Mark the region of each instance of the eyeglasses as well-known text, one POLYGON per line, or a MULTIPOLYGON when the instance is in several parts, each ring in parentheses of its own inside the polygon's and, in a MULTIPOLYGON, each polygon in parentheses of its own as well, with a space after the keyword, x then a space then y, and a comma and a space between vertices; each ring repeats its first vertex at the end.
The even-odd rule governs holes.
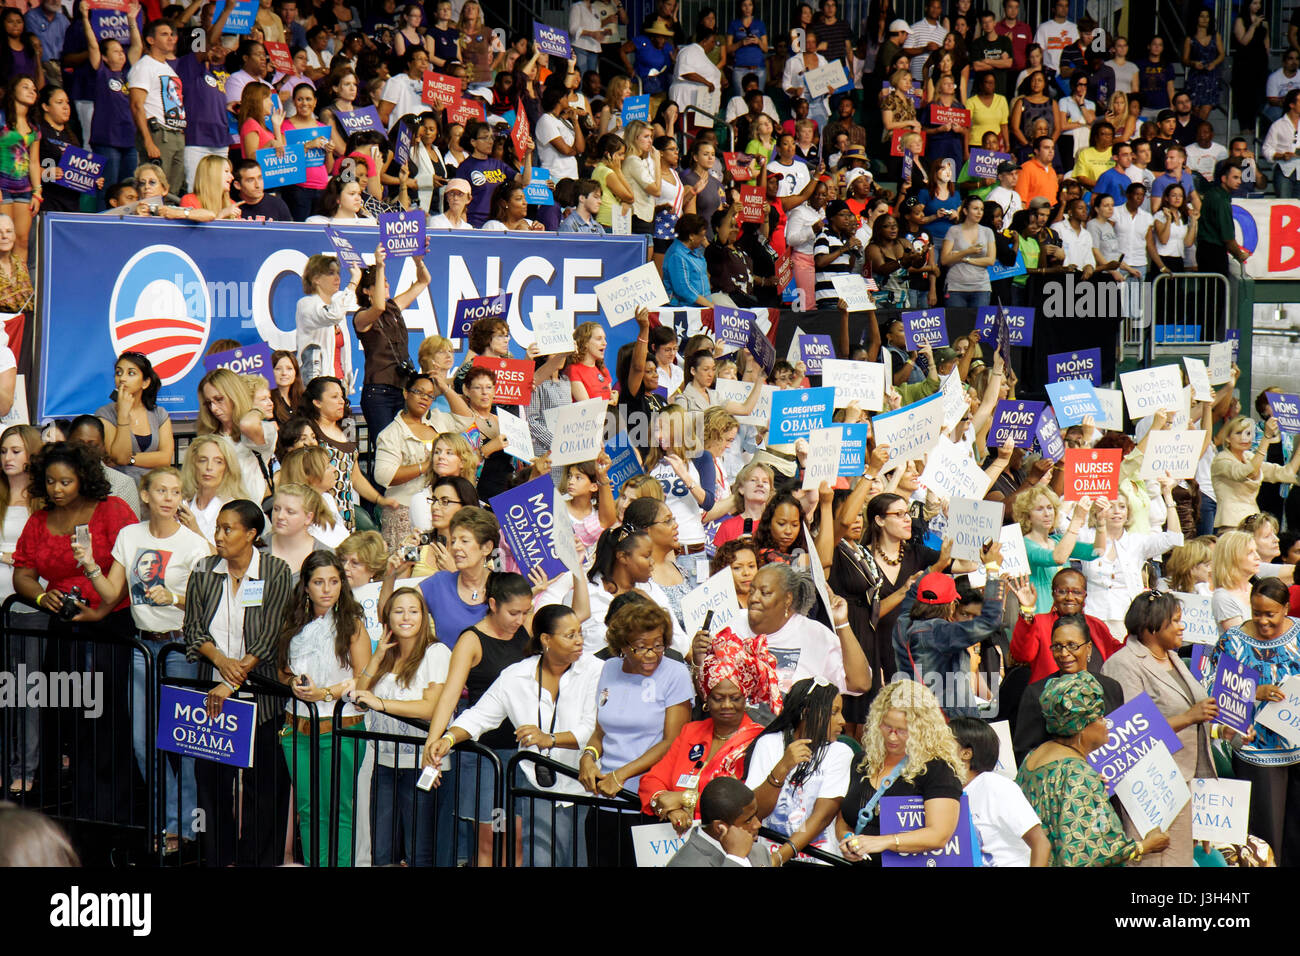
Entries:
POLYGON ((670 515, 667 518, 656 521, 650 523, 650 525, 673 525, 677 524, 677 520, 674 516, 670 515))
POLYGON ((437 505, 443 507, 449 507, 455 505, 460 505, 463 503, 458 499, 454 499, 446 497, 431 497, 430 500, 431 504, 437 505))
POLYGON ((634 645, 630 645, 625 648, 625 652, 634 655, 643 657, 652 656, 658 656, 663 654, 666 646, 662 643, 658 643, 648 647, 639 647, 634 645))
POLYGON ((1086 597, 1086 589, 1068 588, 1060 589, 1054 588, 1052 592, 1054 596, 1067 597, 1077 597, 1081 598, 1086 597))
POLYGON ((906 739, 909 735, 909 728, 899 728, 883 723, 880 726, 882 736, 896 736, 902 739, 906 739))
POLYGON ((433 393, 422 390, 408 389, 407 392, 410 395, 419 399, 426 399, 431 400, 435 397, 433 393))
POLYGON ((899 511, 891 511, 885 513, 884 517, 910 517, 910 511, 906 509, 899 511))
POLYGON ((1065 642, 1061 643, 1052 643, 1050 646, 1051 653, 1055 655, 1060 653, 1075 654, 1084 647, 1088 646, 1087 642, 1065 642))

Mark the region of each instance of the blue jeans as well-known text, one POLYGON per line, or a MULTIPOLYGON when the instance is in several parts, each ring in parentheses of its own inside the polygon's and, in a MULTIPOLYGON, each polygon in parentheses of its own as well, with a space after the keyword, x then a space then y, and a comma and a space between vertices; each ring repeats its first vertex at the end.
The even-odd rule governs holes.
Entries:
MULTIPOLYGON (((0 770, 7 770, 7 781, 20 779, 29 782, 34 779, 40 758, 40 709, 36 707, 11 708, 6 717, 12 716, 12 724, 5 720, 6 732, 11 733, 12 746, 9 767, 0 770)), ((16 675, 22 666, 30 674, 43 670, 42 655, 45 642, 41 637, 24 635, 11 635, 6 638, 8 642, 8 669, 16 675)), ((12 619, 15 627, 44 631, 51 616, 37 612, 25 612, 15 610, 12 619)))
POLYGON ((1197 531, 1199 535, 1209 535, 1214 533, 1217 502, 1202 492, 1200 496, 1201 514, 1197 531))
POLYGON ((416 784, 421 771, 416 769, 404 769, 385 766, 377 762, 375 768, 375 795, 371 806, 372 866, 383 866, 400 862, 404 858, 409 866, 431 867, 434 861, 434 794, 417 789, 416 784))
POLYGON ((569 867, 586 865, 587 857, 585 820, 589 808, 582 806, 559 806, 554 801, 521 797, 517 804, 517 811, 522 820, 522 857, 517 864, 526 867, 569 867))
POLYGON ((598 71, 599 59, 599 53, 580 49, 574 47, 572 52, 576 55, 577 65, 580 75, 584 75, 590 71, 598 71))
POLYGON ((404 401, 401 389, 394 386, 378 384, 368 384, 363 387, 361 398, 362 412, 370 434, 377 435, 394 420, 404 407, 404 401))
MULTIPOLYGON (((104 157, 105 163, 103 174, 106 190, 125 178, 132 177, 137 166, 137 152, 135 146, 124 148, 113 147, 102 144, 91 144, 92 151, 104 157)), ((106 206, 103 191, 98 198, 102 207, 106 206)))
POLYGON ((1295 177, 1282 174, 1280 170, 1276 170, 1274 177, 1277 198, 1292 198, 1300 195, 1300 178, 1295 177))
POLYGON ((991 293, 987 291, 978 292, 950 290, 946 293, 946 306, 950 308, 979 308, 989 305, 991 293))
MULTIPOLYGON (((183 818, 188 827, 195 819, 193 811, 198 807, 193 758, 167 753, 164 763, 166 778, 163 791, 165 834, 182 834, 180 827, 183 818)), ((146 669, 143 655, 135 650, 133 658, 131 696, 132 736, 133 751, 142 776, 147 776, 145 763, 154 753, 153 741, 147 740, 146 695, 146 669)), ((183 654, 168 654, 166 664, 167 676, 190 678, 198 678, 200 665, 186 661, 183 654)), ((141 640, 157 658, 167 641, 152 640, 141 636, 141 640)), ((163 782, 155 779, 155 793, 150 795, 150 799, 157 799, 156 788, 163 782)), ((157 708, 157 693, 153 707, 157 708)))

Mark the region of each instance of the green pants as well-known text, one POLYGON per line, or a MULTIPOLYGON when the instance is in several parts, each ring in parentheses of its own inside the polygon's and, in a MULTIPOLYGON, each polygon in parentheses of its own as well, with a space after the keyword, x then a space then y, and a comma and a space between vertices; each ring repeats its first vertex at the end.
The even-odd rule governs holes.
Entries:
MULTIPOLYGON (((281 735, 281 743, 294 787, 296 812, 298 816, 304 856, 309 859, 312 851, 310 824, 312 809, 310 785, 311 752, 312 742, 310 735, 287 733, 281 735)), ((347 738, 341 743, 340 764, 341 775, 338 838, 338 866, 348 867, 352 865, 353 834, 353 803, 357 765, 364 754, 365 742, 347 738)), ((330 784, 335 739, 332 733, 321 733, 319 740, 319 790, 322 807, 318 815, 319 866, 329 866, 329 823, 331 815, 330 784)))

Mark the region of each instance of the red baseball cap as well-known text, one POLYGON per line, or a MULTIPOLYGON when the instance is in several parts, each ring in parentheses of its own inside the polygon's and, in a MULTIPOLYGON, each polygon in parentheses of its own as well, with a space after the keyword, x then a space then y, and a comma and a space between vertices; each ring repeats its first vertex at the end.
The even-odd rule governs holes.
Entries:
POLYGON ((948 604, 958 599, 958 594, 955 583, 952 577, 944 573, 938 572, 931 572, 922 577, 918 586, 917 599, 919 603, 934 605, 948 604))

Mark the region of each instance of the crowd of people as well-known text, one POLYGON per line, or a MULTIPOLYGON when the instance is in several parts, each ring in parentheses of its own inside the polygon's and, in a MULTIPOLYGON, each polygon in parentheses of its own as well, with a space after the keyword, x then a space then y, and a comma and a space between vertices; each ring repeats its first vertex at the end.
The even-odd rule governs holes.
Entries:
MULTIPOLYGON (((952 390, 961 413, 909 461, 869 436, 858 473, 805 486, 811 446, 769 434, 764 393, 820 384, 802 360, 764 361, 714 335, 708 312, 689 336, 641 307, 634 337, 609 357, 604 323, 579 323, 568 355, 522 350, 502 317, 478 320, 463 343, 433 334, 411 354, 403 312, 432 281, 422 256, 406 289, 389 284, 382 245, 364 270, 312 255, 303 270, 294 347, 271 355, 272 380, 216 368, 199 382, 196 432, 181 450, 148 356, 120 353, 108 402, 71 421, 11 426, 0 435, 0 597, 19 595, 25 624, 57 634, 137 635, 154 654, 173 641, 188 649, 166 674, 211 682, 203 700, 212 719, 234 698, 258 699, 251 770, 190 758, 166 763, 162 849, 183 852, 194 808, 213 821, 197 838, 210 865, 326 862, 335 819, 339 865, 490 863, 500 804, 488 787, 493 761, 531 752, 519 828, 521 859, 541 864, 634 865, 633 825, 659 820, 689 837, 672 865, 808 865, 833 855, 856 865, 947 848, 967 807, 983 866, 1217 865, 1261 856, 1300 865, 1300 824, 1288 811, 1300 749, 1262 724, 1234 733, 1206 691, 1224 654, 1257 670, 1261 704, 1300 669, 1292 583, 1300 516, 1283 493, 1300 471, 1262 391, 1244 416, 1236 373, 1210 395, 1131 423, 1063 427, 1062 448, 1121 450, 1115 498, 1064 501, 1060 454, 989 441, 998 404, 1031 387, 978 332, 909 350, 897 309, 1034 304, 1032 278, 1051 272, 1126 285, 1192 269, 1226 274, 1237 257, 1229 199, 1267 188, 1253 151, 1256 114, 1277 110, 1261 146, 1278 195, 1291 195, 1300 104, 1297 50, 1268 74, 1268 29, 1251 1, 1233 24, 1232 102, 1244 134, 1220 145, 1208 116, 1224 103, 1225 42, 1196 9, 1178 74, 1157 35, 1134 62, 1116 23, 1071 22, 1066 0, 1040 25, 1020 21, 1018 0, 994 10, 930 0, 912 25, 879 1, 860 25, 838 19, 836 0, 798 7, 788 32, 771 31, 742 0, 729 24, 708 9, 688 35, 668 0, 637 25, 618 2, 577 0, 568 21, 573 57, 545 57, 527 36, 494 35, 475 0, 360 11, 343 3, 261 2, 248 35, 225 33, 232 6, 131 4, 123 38, 105 38, 84 0, 67 12, 49 0, 25 13, 7 9, 0 55, 0 306, 31 300, 27 242, 43 209, 206 221, 252 219, 363 224, 392 209, 424 209, 430 228, 644 235, 674 309, 795 307, 839 312, 835 356, 888 368, 880 410, 838 401, 834 421, 849 426, 952 390), (1086 757, 1107 742, 1106 715, 1145 693, 1183 744, 1176 758, 1183 777, 1250 780, 1250 851, 1194 842, 1188 805, 1167 828, 1140 833, 1086 757), (534 479, 552 479, 579 564, 552 578, 512 551, 491 500, 534 479), (1027 559, 1005 575, 1006 539, 954 560, 948 501, 925 476, 940 454, 977 473, 1027 559), (610 454, 552 468, 556 408, 593 399, 643 430, 628 441, 636 467, 615 481, 610 454), (512 453, 494 371, 473 361, 513 353, 537 367, 524 418, 535 455, 512 453), (1205 433, 1195 477, 1139 476, 1151 436, 1199 424, 1205 433), (264 189, 258 150, 284 151, 296 129, 322 161, 278 194, 264 189), (1219 635, 1193 664, 1177 595, 1209 595, 1219 635), (96 192, 59 186, 62 149, 82 145, 107 160, 96 192), (458 118, 422 98, 427 71, 458 80, 479 119, 458 118), (736 593, 725 627, 699 622, 694 601, 720 578, 736 593), (834 278, 870 278, 877 312, 851 317, 834 278), (921 826, 887 829, 885 797, 921 799, 921 826), (803 76, 839 62, 842 85, 810 89, 803 76), (349 133, 350 113, 372 105, 383 128, 349 133), (535 169, 546 170, 554 204, 529 204, 535 169), (552 815, 566 795, 612 798, 552 815), (408 743, 335 736, 361 726, 408 743), (755 186, 765 202, 751 222, 741 198, 755 186), (722 381, 748 386, 743 398, 719 397, 722 381), (343 328, 350 322, 365 355, 352 356, 343 328), (756 847, 760 823, 782 840, 756 847)), ((34 711, 10 720, 5 795, 23 801, 63 768, 54 730, 34 711)), ((146 669, 141 655, 110 683, 107 710, 130 726, 136 769, 154 756, 144 714, 146 669)), ((79 789, 130 789, 104 719, 93 765, 74 767, 79 789)), ((18 638, 9 659, 40 669, 44 642, 18 638)))

